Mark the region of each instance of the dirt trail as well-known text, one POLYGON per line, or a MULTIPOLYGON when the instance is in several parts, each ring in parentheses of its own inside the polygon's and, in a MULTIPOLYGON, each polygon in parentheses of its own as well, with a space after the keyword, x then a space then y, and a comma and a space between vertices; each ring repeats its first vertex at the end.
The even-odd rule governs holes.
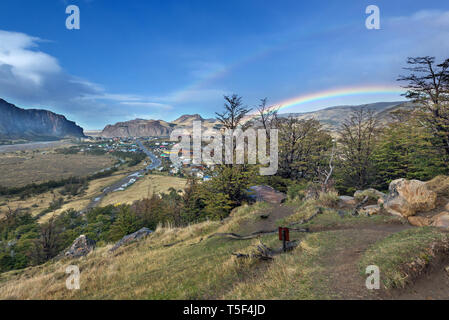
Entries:
POLYGON ((448 266, 449 259, 443 259, 430 268, 427 273, 418 278, 415 282, 402 289, 387 290, 383 288, 379 290, 367 290, 365 283, 367 276, 362 276, 358 267, 359 261, 365 250, 377 241, 393 233, 402 231, 411 227, 402 225, 381 225, 359 229, 349 229, 344 231, 345 242, 347 245, 336 248, 335 253, 327 258, 326 264, 329 265, 329 273, 331 282, 330 291, 335 299, 344 299, 357 300, 361 299, 408 300, 449 299, 449 277, 444 267, 448 266))
POLYGON ((366 278, 361 275, 358 267, 358 263, 365 250, 377 241, 393 233, 399 232, 410 227, 401 225, 391 225, 386 225, 362 227, 359 229, 349 229, 341 230, 344 241, 340 241, 342 244, 336 247, 334 253, 327 257, 325 264, 328 265, 328 273, 330 277, 330 292, 333 297, 337 299, 382 299, 384 294, 383 290, 368 290, 365 285, 366 278))
MULTIPOLYGON (((387 290, 383 289, 377 290, 368 290, 365 285, 366 277, 360 274, 358 264, 364 252, 376 242, 390 235, 413 227, 407 225, 386 223, 378 225, 357 226, 346 228, 337 228, 330 230, 321 230, 321 232, 332 231, 341 231, 342 238, 332 254, 327 257, 324 262, 327 267, 327 275, 330 281, 329 292, 334 299, 367 300, 377 299, 396 300, 418 299, 422 300, 433 299, 449 299, 449 277, 445 269, 449 264, 449 257, 439 262, 427 271, 429 272, 423 275, 412 284, 403 289, 387 290)), ((244 234, 260 231, 275 230, 277 221, 294 213, 294 208, 281 204, 272 206, 263 213, 265 219, 260 218, 250 223, 242 224, 240 231, 244 234)))

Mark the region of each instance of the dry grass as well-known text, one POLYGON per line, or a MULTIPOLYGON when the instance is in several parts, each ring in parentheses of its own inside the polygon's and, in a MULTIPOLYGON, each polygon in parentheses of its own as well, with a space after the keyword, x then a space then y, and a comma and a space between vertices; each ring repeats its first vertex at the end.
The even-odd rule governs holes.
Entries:
MULTIPOLYGON (((235 285, 231 290, 221 297, 225 299, 247 299, 251 300, 268 299, 302 299, 326 299, 330 298, 327 287, 328 278, 323 274, 327 271, 323 263, 323 257, 329 254, 335 243, 335 234, 329 233, 318 233, 310 235, 297 235, 294 237, 304 239, 300 246, 290 253, 279 256, 261 272, 235 285)), ((264 242, 266 245, 273 246, 279 245, 276 237, 264 237, 264 242)))
POLYGON ((184 228, 161 227, 145 240, 120 249, 112 254, 107 251, 111 245, 97 249, 86 257, 77 260, 50 262, 45 265, 20 271, 5 273, 0 276, 0 298, 5 299, 170 299, 186 299, 213 298, 223 294, 235 284, 240 281, 251 271, 250 262, 238 261, 229 254, 234 251, 244 250, 251 245, 251 241, 233 241, 217 238, 206 238, 226 223, 219 222, 204 222, 184 228), (67 265, 78 265, 81 271, 81 291, 71 291, 64 288, 67 276, 64 272, 67 265), (170 247, 164 247, 164 244, 178 243, 170 247))
POLYGON ((92 199, 101 194, 102 190, 108 186, 125 177, 128 173, 122 172, 124 171, 119 171, 119 173, 103 178, 91 181, 87 189, 84 194, 70 198, 64 197, 65 202, 61 208, 47 214, 40 218, 39 222, 41 223, 45 222, 53 216, 61 214, 61 213, 70 209, 78 210, 79 211, 85 209, 92 199))
POLYGON ((7 210, 9 206, 12 210, 19 208, 29 211, 34 216, 40 213, 45 209, 47 209, 52 201, 61 197, 64 198, 64 202, 65 202, 61 208, 47 214, 40 218, 39 222, 44 222, 54 215, 57 215, 69 209, 80 210, 84 209, 90 202, 94 198, 100 194, 103 189, 128 175, 132 172, 139 169, 140 165, 135 167, 123 169, 108 177, 94 180, 89 182, 89 185, 85 193, 74 197, 63 196, 59 193, 63 188, 59 188, 45 193, 22 200, 18 196, 8 197, 4 196, 0 198, 0 212, 7 210))
MULTIPOLYGON (((258 203, 252 206, 243 206, 234 210, 229 218, 222 221, 208 221, 182 228, 175 228, 171 226, 159 226, 156 231, 144 240, 121 248, 113 253, 108 252, 112 244, 98 248, 86 257, 80 259, 53 261, 41 266, 0 274, 0 299, 325 299, 332 298, 334 293, 330 291, 330 273, 333 266, 329 265, 329 256, 334 253, 336 246, 342 247, 351 245, 352 241, 345 237, 345 230, 324 231, 307 234, 301 233, 291 233, 292 240, 302 240, 300 246, 290 253, 277 256, 271 263, 253 259, 237 259, 231 254, 237 252, 246 253, 253 252, 254 246, 260 241, 272 248, 280 247, 280 243, 276 235, 266 235, 258 239, 246 240, 235 240, 219 237, 208 237, 217 232, 240 232, 243 225, 250 223, 257 214, 265 209, 266 204, 258 203), (81 290, 72 291, 65 288, 66 275, 65 268, 70 265, 78 265, 81 272, 81 290)), ((333 210, 327 210, 308 224, 320 227, 340 223, 356 227, 361 223, 384 223, 388 217, 357 217, 340 218, 333 210)), ((297 213, 285 219, 294 223, 315 212, 317 202, 309 201, 302 204, 297 213)), ((421 242, 418 236, 416 243, 421 242)))
POLYGON ((184 179, 175 177, 158 175, 146 175, 124 191, 111 193, 102 200, 101 205, 103 206, 120 203, 124 204, 126 203, 130 204, 136 200, 140 200, 151 195, 153 193, 160 193, 167 192, 170 188, 174 188, 176 190, 183 190, 186 186, 187 179, 184 179))
POLYGON ((113 165, 115 159, 107 155, 103 156, 96 156, 76 154, 72 155, 65 155, 49 152, 45 154, 30 151, 23 154, 13 154, 9 153, 5 154, 0 154, 0 166, 2 169, 2 176, 0 181, 0 185, 6 187, 18 187, 34 183, 40 183, 52 180, 58 180, 72 176, 83 177, 113 165))
POLYGON ((339 198, 338 193, 334 191, 332 191, 325 193, 323 192, 319 194, 318 204, 324 207, 331 208, 335 208, 338 206, 339 202, 339 198))
POLYGON ((408 283, 414 280, 413 278, 421 272, 435 259, 437 254, 446 256, 449 249, 449 235, 438 230, 428 227, 407 230, 394 234, 383 239, 374 244, 370 249, 365 252, 359 264, 361 274, 365 271, 366 266, 370 265, 374 265, 378 266, 382 273, 382 282, 386 288, 403 287, 408 283), (443 253, 437 252, 444 249, 443 253))

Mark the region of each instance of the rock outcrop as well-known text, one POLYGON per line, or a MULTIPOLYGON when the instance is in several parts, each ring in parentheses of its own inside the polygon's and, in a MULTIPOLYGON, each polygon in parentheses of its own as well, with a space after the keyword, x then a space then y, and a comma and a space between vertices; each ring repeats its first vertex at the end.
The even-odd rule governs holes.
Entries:
POLYGON ((368 188, 370 189, 362 190, 357 190, 354 194, 354 198, 359 201, 363 199, 367 196, 370 198, 375 199, 376 201, 380 198, 386 197, 385 196, 385 194, 373 188, 368 188))
POLYGON ((25 109, 19 108, 14 105, 9 103, 4 100, 0 99, 0 139, 15 139, 38 140, 72 137, 84 137, 83 129, 74 122, 68 120, 63 116, 46 110, 30 109, 25 109))
POLYGON ((184 115, 172 122, 168 122, 161 120, 151 120, 139 119, 123 122, 119 122, 113 125, 107 125, 99 135, 106 138, 131 137, 164 137, 169 136, 175 128, 181 130, 186 134, 191 134, 194 121, 201 121, 203 131, 213 128, 217 129, 221 126, 216 119, 203 119, 198 113, 193 115, 184 115))
POLYGON ((397 179, 391 182, 389 188, 389 193, 384 197, 379 200, 379 204, 382 204, 386 211, 391 214, 407 218, 414 215, 418 212, 425 212, 434 209, 436 206, 436 202, 437 194, 426 186, 426 183, 416 180, 397 179))
POLYGON ((376 215, 381 213, 382 209, 379 205, 370 205, 363 207, 359 212, 360 214, 369 216, 376 215))
POLYGON ((110 250, 112 252, 116 250, 120 247, 122 246, 133 242, 142 239, 152 233, 153 232, 149 229, 144 227, 137 231, 131 234, 125 236, 114 245, 110 250))
POLYGON ((411 216, 409 217, 408 218, 408 222, 412 225, 418 227, 422 227, 429 226, 432 222, 432 220, 426 217, 416 216, 411 216))
POLYGON ((249 197, 255 201, 260 201, 278 204, 283 202, 286 198, 285 194, 280 192, 269 186, 263 185, 259 185, 261 186, 253 186, 249 188, 249 197))
POLYGON ((86 236, 82 235, 75 239, 70 248, 66 251, 64 255, 67 257, 76 258, 84 256, 95 249, 96 243, 94 240, 90 239, 86 236))
POLYGON ((357 202, 354 197, 348 196, 339 196, 339 208, 353 208, 357 203, 357 202))
POLYGON ((173 130, 173 126, 169 123, 162 120, 152 120, 136 119, 131 121, 123 122, 119 122, 113 125, 108 125, 105 127, 100 135, 105 138, 132 137, 152 137, 169 136, 173 130))
POLYGON ((449 212, 444 211, 432 217, 432 222, 431 224, 432 226, 446 229, 449 229, 449 212))

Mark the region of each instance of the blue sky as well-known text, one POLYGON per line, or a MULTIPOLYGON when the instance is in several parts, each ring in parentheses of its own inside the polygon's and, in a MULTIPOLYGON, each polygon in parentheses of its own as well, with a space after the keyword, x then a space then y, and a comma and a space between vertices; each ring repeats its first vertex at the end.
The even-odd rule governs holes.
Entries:
MULTIPOLYGON (((45 108, 65 115, 87 129, 102 129, 106 124, 137 118, 173 120, 182 114, 199 113, 205 117, 211 117, 222 108, 224 94, 240 93, 248 106, 255 106, 260 98, 268 97, 270 102, 276 103, 299 96, 341 87, 353 87, 374 85, 397 86, 396 80, 408 56, 431 55, 441 59, 449 56, 449 1, 429 1, 402 0, 388 1, 340 0, 292 1, 236 0, 219 1, 215 0, 137 0, 129 1, 107 0, 1 0, 0 5, 0 97, 20 106, 45 108), (372 3, 380 8, 382 30, 368 30, 365 26, 365 8, 372 3), (79 5, 81 13, 81 30, 67 30, 65 8, 71 4, 79 5)), ((327 106, 401 100, 400 95, 381 93, 329 99, 289 108, 290 112, 310 111, 327 106)))

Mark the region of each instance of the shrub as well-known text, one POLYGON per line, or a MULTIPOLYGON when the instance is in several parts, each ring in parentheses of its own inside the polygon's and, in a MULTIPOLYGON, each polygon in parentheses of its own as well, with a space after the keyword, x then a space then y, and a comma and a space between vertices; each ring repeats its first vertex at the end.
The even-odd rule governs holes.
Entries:
POLYGON ((303 183, 296 183, 289 186, 287 192, 287 196, 289 200, 297 200, 297 199, 301 200, 303 199, 305 195, 305 191, 307 187, 307 184, 303 183))
POLYGON ((325 193, 321 193, 319 194, 318 203, 324 207, 332 208, 336 208, 337 207, 339 202, 339 198, 338 193, 334 191, 332 191, 325 193))
POLYGON ((371 202, 377 202, 378 199, 381 198, 381 195, 377 190, 373 189, 366 189, 368 190, 359 191, 354 194, 354 197, 356 201, 361 202, 367 195, 368 197, 368 201, 371 202))

